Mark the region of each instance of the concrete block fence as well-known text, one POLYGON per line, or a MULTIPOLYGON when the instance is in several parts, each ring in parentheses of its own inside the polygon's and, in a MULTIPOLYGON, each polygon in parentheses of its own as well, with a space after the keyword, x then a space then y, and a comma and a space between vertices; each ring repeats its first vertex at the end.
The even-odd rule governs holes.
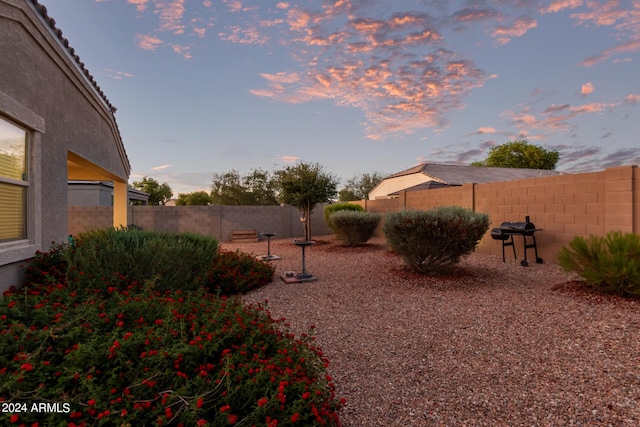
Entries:
MULTIPOLYGON (((232 230, 256 230, 260 239, 260 232, 272 232, 277 234, 274 238, 296 238, 305 237, 299 211, 291 206, 230 206, 213 205, 209 206, 128 206, 128 223, 137 225, 146 230, 177 232, 191 232, 211 236, 225 242, 231 241, 232 230)), ((68 213, 69 234, 76 235, 84 231, 112 226, 112 206, 69 206, 68 213)), ((332 233, 324 221, 324 204, 315 206, 311 216, 311 228, 312 236, 326 235, 332 233)))

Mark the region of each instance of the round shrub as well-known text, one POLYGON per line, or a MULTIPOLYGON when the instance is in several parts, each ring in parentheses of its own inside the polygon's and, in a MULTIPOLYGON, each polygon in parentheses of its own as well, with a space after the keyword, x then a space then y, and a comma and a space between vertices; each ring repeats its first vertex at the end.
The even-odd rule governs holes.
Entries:
POLYGON ((357 246, 366 243, 372 236, 381 219, 381 215, 376 213, 355 211, 342 210, 334 213, 330 215, 330 219, 332 226, 337 238, 346 246, 357 246))
POLYGON ((89 231, 78 235, 72 245, 66 246, 65 254, 69 269, 69 278, 73 280, 94 280, 94 285, 98 286, 101 280, 110 278, 113 274, 124 275, 130 280, 142 283, 148 280, 153 280, 159 290, 168 290, 177 286, 183 289, 194 289, 198 287, 218 249, 218 242, 213 238, 199 234, 158 232, 122 228, 122 229, 109 228, 89 231))
POLYGON ((342 211, 357 211, 361 212, 365 209, 359 205, 351 203, 336 203, 325 206, 324 211, 324 218, 327 225, 333 230, 333 226, 331 220, 331 215, 337 212, 342 211))
POLYGON ((421 273, 439 273, 446 272, 464 256, 472 252, 488 229, 490 222, 488 215, 475 212, 471 210, 456 206, 437 207, 428 211, 406 211, 387 213, 383 227, 383 231, 390 247, 397 252, 408 265, 414 270, 421 273))
POLYGON ((557 256, 558 262, 565 270, 577 273, 583 278, 588 286, 598 291, 606 293, 612 293, 624 296, 640 296, 640 236, 634 233, 623 233, 619 231, 608 232, 605 237, 591 236, 584 238, 578 235, 569 243, 569 247, 562 247, 557 256))
POLYGON ((272 319, 263 306, 245 306, 239 298, 226 299, 201 291, 159 293, 150 285, 140 287, 132 284, 123 289, 112 287, 106 296, 98 290, 81 293, 62 283, 49 283, 6 292, 0 304, 0 401, 30 407, 35 402, 59 403, 60 412, 40 413, 28 410, 0 413, 0 425, 131 426, 224 426, 237 424, 266 426, 297 425, 303 426, 338 425, 337 411, 342 404, 334 398, 334 386, 324 370, 328 363, 309 335, 296 339, 281 322, 272 319))
POLYGON ((273 266, 265 262, 257 260, 252 256, 241 252, 237 250, 234 252, 221 250, 212 261, 211 266, 206 275, 204 286, 211 292, 221 295, 230 295, 247 292, 254 289, 267 285, 272 281, 275 270, 273 266))

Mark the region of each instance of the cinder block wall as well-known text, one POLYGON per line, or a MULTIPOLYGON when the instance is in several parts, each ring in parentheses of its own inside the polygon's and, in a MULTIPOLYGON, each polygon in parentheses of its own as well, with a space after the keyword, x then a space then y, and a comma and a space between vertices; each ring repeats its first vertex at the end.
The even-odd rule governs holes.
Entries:
MULTIPOLYGON (((370 211, 383 213, 401 209, 414 209, 427 210, 437 206, 458 205, 488 214, 492 222, 491 227, 498 227, 504 221, 524 221, 527 214, 534 224, 543 231, 535 233, 539 254, 547 262, 555 262, 558 251, 575 237, 591 235, 602 236, 613 230, 640 233, 640 169, 634 165, 606 169, 605 171, 484 184, 471 184, 455 187, 407 192, 400 192, 399 199, 364 201, 356 202, 370 211)), ((501 244, 487 233, 478 246, 480 252, 501 255, 501 244)), ((515 237, 518 258, 522 259, 524 249, 521 237, 515 237)), ((534 253, 530 248, 526 255, 532 259, 534 253)), ((376 233, 382 235, 380 227, 376 233)))
MULTIPOLYGON (((214 205, 210 206, 128 206, 128 223, 137 225, 147 230, 174 232, 190 232, 212 236, 222 241, 231 241, 232 230, 255 230, 259 233, 264 232, 272 232, 277 234, 276 238, 303 237, 304 233, 299 211, 291 206, 229 206, 214 205)), ((112 206, 69 206, 68 213, 69 234, 76 235, 84 231, 112 226, 112 206)), ((331 234, 333 232, 325 225, 323 213, 325 204, 315 206, 311 219, 312 236, 331 234)))

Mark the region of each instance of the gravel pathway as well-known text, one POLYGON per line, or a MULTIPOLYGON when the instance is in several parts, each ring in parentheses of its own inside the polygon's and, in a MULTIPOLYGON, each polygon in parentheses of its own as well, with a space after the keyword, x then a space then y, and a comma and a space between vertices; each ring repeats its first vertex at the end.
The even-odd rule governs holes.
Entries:
MULTIPOLYGON (((301 251, 290 239, 272 240, 271 252, 284 258, 274 262, 277 276, 270 285, 245 295, 246 302, 267 302, 273 318, 285 317, 293 332, 300 335, 315 324, 317 341, 331 363, 328 370, 335 383, 337 397, 348 400, 340 415, 343 427, 405 426, 640 426, 640 302, 579 292, 567 283, 577 278, 550 264, 521 267, 517 261, 487 255, 473 254, 462 262, 451 276, 436 278, 422 277, 406 271, 401 260, 388 250, 383 239, 377 237, 361 248, 343 248, 330 236, 321 236, 307 251, 307 270, 319 279, 315 282, 287 285, 278 277, 286 270, 301 270, 301 251)), ((266 254, 267 242, 246 244, 221 243, 221 247, 261 255, 266 254)))

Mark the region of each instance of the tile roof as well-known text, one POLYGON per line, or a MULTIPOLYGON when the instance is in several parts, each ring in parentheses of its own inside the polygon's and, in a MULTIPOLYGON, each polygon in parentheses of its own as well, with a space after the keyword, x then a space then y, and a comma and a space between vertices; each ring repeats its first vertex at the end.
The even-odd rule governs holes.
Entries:
POLYGON ((435 181, 451 185, 459 185, 471 183, 485 183, 496 182, 561 175, 561 172, 537 169, 510 168, 487 167, 463 165, 457 165, 433 163, 421 163, 421 164, 389 176, 386 179, 409 175, 419 173, 423 174, 435 181))

